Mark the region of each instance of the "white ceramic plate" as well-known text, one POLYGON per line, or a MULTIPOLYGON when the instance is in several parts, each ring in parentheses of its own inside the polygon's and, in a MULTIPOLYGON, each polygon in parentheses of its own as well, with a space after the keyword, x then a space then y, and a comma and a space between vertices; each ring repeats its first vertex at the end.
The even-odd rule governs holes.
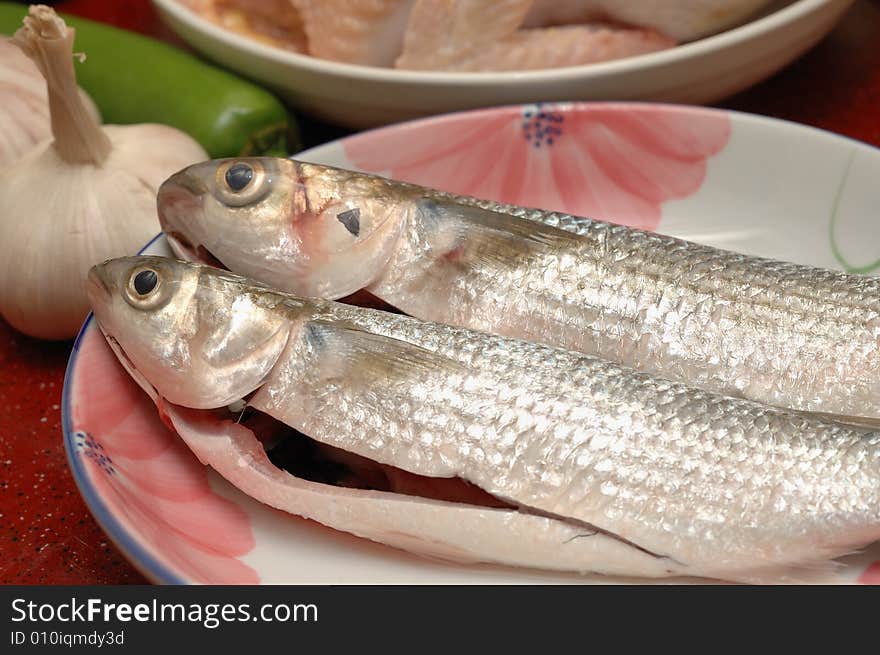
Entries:
POLYGON ((801 0, 775 3, 780 9, 740 27, 710 37, 661 52, 606 63, 537 71, 501 73, 453 73, 404 71, 336 63, 271 47, 219 27, 172 0, 153 0, 163 19, 188 43, 213 60, 274 89, 294 105, 332 122, 353 127, 367 127, 428 115, 473 108, 525 102, 592 100, 644 100, 698 104, 710 103, 755 84, 787 65, 826 35, 854 0, 801 0))
MULTIPOLYGON (((510 107, 448 115, 364 133, 302 153, 302 159, 382 173, 451 191, 614 220, 751 253, 822 266, 872 272, 880 266, 880 186, 880 150, 814 129, 764 118, 722 111, 659 105, 581 104, 510 107)), ((557 574, 489 566, 461 566, 426 560, 341 533, 258 504, 200 465, 179 439, 162 425, 154 406, 121 369, 90 318, 75 344, 65 382, 62 411, 65 441, 74 477, 93 514, 121 550, 153 580, 164 582, 365 583, 453 583, 610 582, 609 578, 557 574)), ((880 582, 880 543, 845 560, 833 577, 838 582, 880 582)), ((163 238, 149 244, 146 252, 171 255, 163 238)))

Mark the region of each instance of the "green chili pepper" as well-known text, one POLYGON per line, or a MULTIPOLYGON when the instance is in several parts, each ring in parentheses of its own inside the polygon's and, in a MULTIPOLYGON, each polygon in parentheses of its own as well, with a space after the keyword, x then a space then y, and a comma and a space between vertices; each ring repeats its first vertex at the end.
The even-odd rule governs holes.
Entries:
MULTIPOLYGON (((61 15, 69 26, 75 29, 75 51, 86 53, 86 60, 76 65, 77 80, 97 104, 106 124, 160 123, 172 126, 190 135, 203 146, 212 158, 251 155, 285 156, 299 149, 297 127, 279 100, 269 92, 230 73, 208 64, 176 47, 138 34, 78 17, 61 15)), ((10 35, 21 26, 27 10, 23 5, 0 1, 0 34, 10 35)))

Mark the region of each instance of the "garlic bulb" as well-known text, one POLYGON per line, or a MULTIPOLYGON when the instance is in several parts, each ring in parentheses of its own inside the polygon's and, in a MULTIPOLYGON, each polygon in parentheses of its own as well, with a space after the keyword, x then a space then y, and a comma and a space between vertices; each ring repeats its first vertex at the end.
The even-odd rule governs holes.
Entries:
MULTIPOLYGON (((51 136, 48 101, 45 80, 36 65, 9 39, 0 36, 0 168, 18 158, 39 142, 51 136)), ((95 121, 100 121, 99 112, 90 97, 80 89, 80 93, 88 111, 95 121)))
POLYGON ((157 188, 167 176, 187 165, 208 158, 205 152, 193 139, 178 130, 162 125, 99 126, 85 107, 77 91, 72 59, 74 34, 49 7, 36 5, 12 39, 36 64, 46 79, 53 135, 0 172, 0 313, 14 328, 38 338, 57 339, 73 337, 89 310, 83 285, 90 266, 111 257, 133 254, 160 230, 155 207, 157 188))

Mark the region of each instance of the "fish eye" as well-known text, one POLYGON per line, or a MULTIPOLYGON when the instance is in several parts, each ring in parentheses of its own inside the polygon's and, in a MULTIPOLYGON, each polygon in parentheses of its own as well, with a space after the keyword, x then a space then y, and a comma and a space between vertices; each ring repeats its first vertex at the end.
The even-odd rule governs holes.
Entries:
POLYGON ((156 286, 158 282, 158 276, 155 271, 149 269, 138 272, 133 278, 132 285, 137 293, 142 296, 145 296, 151 292, 156 286))
POLYGON ((162 304, 169 296, 169 290, 163 291, 162 271, 161 267, 149 266, 142 265, 135 268, 129 272, 124 295, 127 302, 138 309, 152 309, 162 304))
POLYGON ((216 172, 214 196, 222 203, 228 206, 237 207, 254 203, 263 198, 270 188, 270 179, 263 165, 257 160, 242 161, 238 160, 229 160, 220 164, 216 172))
POLYGON ((254 171, 247 163, 236 163, 227 169, 224 176, 227 185, 235 192, 239 192, 245 188, 252 180, 254 176, 254 171))

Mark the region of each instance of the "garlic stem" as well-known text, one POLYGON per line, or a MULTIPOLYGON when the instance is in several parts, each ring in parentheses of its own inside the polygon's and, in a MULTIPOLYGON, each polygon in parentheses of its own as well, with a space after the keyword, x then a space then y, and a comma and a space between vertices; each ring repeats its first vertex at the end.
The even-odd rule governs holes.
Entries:
POLYGON ((78 90, 73 63, 73 46, 75 29, 68 28, 52 9, 44 5, 32 5, 23 25, 12 37, 12 41, 17 45, 32 59, 46 79, 54 141, 53 145, 61 158, 68 163, 101 165, 108 157, 112 148, 110 140, 88 111, 81 98, 78 90))

